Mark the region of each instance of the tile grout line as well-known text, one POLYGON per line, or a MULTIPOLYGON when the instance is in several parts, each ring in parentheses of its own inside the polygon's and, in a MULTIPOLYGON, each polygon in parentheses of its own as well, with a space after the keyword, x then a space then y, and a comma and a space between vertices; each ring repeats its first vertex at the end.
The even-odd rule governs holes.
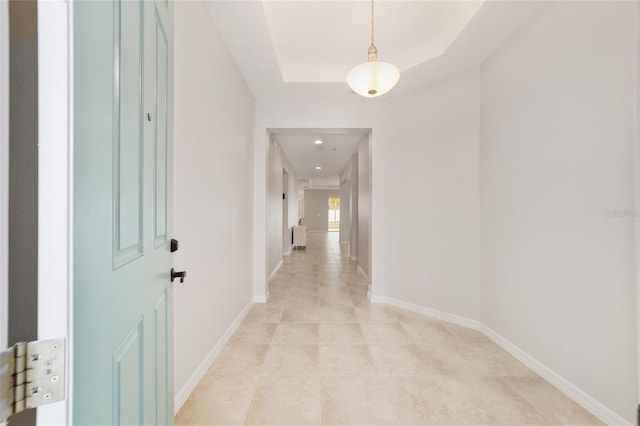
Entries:
POLYGON ((247 407, 241 423, 242 425, 246 425, 247 418, 253 402, 255 398, 255 396, 258 386, 259 386, 263 376, 263 372, 265 365, 273 344, 274 337, 280 322, 278 322, 275 331, 274 329, 274 334, 271 338, 267 352, 265 355, 262 365, 258 373, 256 382, 247 407))

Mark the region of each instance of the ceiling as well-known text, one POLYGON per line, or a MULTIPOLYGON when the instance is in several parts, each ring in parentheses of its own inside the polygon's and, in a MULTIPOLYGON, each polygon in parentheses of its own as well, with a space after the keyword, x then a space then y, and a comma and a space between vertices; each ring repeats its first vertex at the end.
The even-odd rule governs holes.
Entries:
MULTIPOLYGON (((257 101, 278 99, 306 103, 316 101, 338 102, 347 100, 374 103, 420 88, 432 82, 479 65, 518 31, 547 2, 538 0, 499 1, 417 0, 375 0, 375 40, 380 60, 395 64, 401 71, 400 83, 390 93, 375 99, 364 99, 352 94, 345 81, 347 72, 357 64, 365 62, 370 34, 370 0, 263 0, 209 0, 207 5, 213 20, 257 101)), ((311 179, 313 187, 337 185, 339 175, 358 143, 368 131, 363 129, 349 130, 276 130, 271 131, 299 179, 311 179), (319 136, 325 143, 319 147, 312 143, 319 136), (315 170, 316 165, 323 166, 322 171, 315 170)))
MULTIPOLYGON (((358 63, 366 61, 370 35, 370 4, 366 1, 355 1, 275 2, 263 2, 263 8, 271 40, 284 82, 343 82, 350 69, 358 63)), ((442 54, 481 6, 482 1, 454 2, 377 2, 375 9, 375 34, 380 60, 393 63, 401 72, 442 54)))
POLYGON ((280 129, 271 131, 272 140, 283 153, 293 169, 297 179, 311 181, 309 187, 323 189, 327 187, 337 187, 339 183, 339 177, 352 155, 357 152, 359 143, 368 136, 368 129, 294 129, 290 130, 280 129), (313 143, 318 139, 324 142, 320 145, 313 143), (317 166, 321 167, 321 170, 316 170, 317 166))
MULTIPOLYGON (((295 97, 301 99, 336 99, 352 95, 345 82, 347 72, 356 65, 365 61, 369 44, 370 2, 366 0, 347 0, 247 1, 233 0, 229 1, 209 1, 207 5, 215 24, 249 85, 256 99, 295 97)), ((375 43, 378 48, 380 60, 393 63, 401 70, 401 82, 387 97, 410 90, 479 64, 504 43, 529 19, 544 6, 545 1, 461 1, 451 0, 431 1, 377 0, 375 6, 375 43)))

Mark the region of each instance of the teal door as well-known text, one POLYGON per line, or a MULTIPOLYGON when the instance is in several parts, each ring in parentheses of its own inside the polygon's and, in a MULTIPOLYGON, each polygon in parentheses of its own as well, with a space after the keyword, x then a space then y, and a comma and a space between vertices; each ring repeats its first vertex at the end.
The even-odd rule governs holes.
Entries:
POLYGON ((172 266, 170 247, 171 223, 172 105, 171 85, 172 37, 172 5, 165 0, 73 1, 74 94, 73 117, 74 140, 73 217, 74 247, 73 331, 72 338, 72 424, 77 425, 171 425, 173 421, 172 344, 172 291, 169 272, 172 266))

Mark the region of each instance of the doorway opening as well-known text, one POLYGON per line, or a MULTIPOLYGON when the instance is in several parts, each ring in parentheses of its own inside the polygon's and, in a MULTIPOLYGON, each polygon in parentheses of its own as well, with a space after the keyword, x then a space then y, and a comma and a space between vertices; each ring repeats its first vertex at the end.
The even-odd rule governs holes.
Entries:
POLYGON ((340 228, 340 197, 329 197, 328 200, 328 232, 339 232, 340 228))

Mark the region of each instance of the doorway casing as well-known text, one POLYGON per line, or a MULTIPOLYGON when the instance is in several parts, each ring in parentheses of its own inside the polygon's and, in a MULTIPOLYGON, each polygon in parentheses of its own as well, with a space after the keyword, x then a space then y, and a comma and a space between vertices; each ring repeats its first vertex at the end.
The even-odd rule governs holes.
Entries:
POLYGON ((269 134, 276 131, 281 132, 285 129, 308 129, 314 132, 321 132, 331 128, 340 131, 356 130, 360 132, 367 130, 369 134, 368 154, 371 190, 370 210, 368 227, 370 239, 368 254, 359 252, 359 256, 368 256, 370 269, 368 297, 372 303, 382 302, 384 293, 384 126, 382 104, 355 102, 351 99, 346 99, 343 105, 326 105, 321 102, 314 104, 306 104, 302 109, 294 102, 257 102, 256 108, 254 156, 254 254, 254 294, 257 301, 266 301, 268 268, 266 244, 267 214, 269 134))

